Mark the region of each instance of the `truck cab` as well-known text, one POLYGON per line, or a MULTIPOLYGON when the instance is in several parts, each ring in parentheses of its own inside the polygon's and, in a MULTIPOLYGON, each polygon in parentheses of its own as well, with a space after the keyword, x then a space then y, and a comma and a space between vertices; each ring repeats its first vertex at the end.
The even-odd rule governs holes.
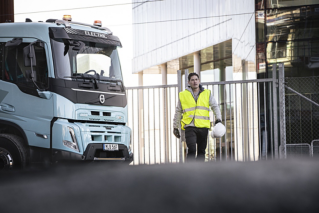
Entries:
POLYGON ((0 24, 0 168, 21 168, 33 163, 56 162, 67 160, 94 161, 107 161, 111 160, 132 162, 133 154, 131 150, 131 130, 127 125, 127 102, 121 66, 117 49, 122 46, 120 40, 109 29, 102 27, 99 23, 95 25, 90 25, 71 21, 69 16, 63 20, 50 19, 45 22, 33 22, 28 19, 23 23, 6 23, 0 24))

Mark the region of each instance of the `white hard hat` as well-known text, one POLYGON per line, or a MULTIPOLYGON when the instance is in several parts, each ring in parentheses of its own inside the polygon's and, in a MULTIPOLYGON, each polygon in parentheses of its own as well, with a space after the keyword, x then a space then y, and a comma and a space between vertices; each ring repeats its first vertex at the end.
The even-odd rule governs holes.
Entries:
POLYGON ((219 138, 223 136, 224 136, 225 132, 226 134, 226 129, 224 125, 221 123, 217 123, 213 128, 213 129, 211 133, 211 137, 214 138, 219 138))

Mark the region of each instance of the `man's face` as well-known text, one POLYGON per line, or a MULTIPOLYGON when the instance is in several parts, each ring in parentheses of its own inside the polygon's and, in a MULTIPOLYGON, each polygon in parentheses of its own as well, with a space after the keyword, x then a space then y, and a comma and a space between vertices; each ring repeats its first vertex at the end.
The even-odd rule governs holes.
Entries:
POLYGON ((193 89, 197 89, 199 86, 199 82, 200 84, 198 77, 195 75, 191 77, 189 82, 188 83, 191 87, 193 89))

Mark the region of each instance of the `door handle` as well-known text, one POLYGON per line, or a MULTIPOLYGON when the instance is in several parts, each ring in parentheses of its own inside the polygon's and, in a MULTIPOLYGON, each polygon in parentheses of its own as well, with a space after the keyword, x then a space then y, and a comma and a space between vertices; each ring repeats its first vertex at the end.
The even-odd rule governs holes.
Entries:
POLYGON ((7 112, 15 112, 15 110, 14 106, 7 104, 1 104, 0 107, 0 111, 7 112))

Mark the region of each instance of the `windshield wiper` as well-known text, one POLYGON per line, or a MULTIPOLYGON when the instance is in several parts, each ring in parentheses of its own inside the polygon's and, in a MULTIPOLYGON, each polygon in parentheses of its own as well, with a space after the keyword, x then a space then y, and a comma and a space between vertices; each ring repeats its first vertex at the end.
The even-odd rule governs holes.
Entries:
POLYGON ((95 86, 96 90, 97 89, 99 88, 97 83, 97 79, 99 79, 94 75, 87 74, 83 73, 85 74, 76 73, 76 74, 71 75, 73 76, 65 76, 65 78, 80 79, 89 80, 93 80, 93 82, 95 86))

